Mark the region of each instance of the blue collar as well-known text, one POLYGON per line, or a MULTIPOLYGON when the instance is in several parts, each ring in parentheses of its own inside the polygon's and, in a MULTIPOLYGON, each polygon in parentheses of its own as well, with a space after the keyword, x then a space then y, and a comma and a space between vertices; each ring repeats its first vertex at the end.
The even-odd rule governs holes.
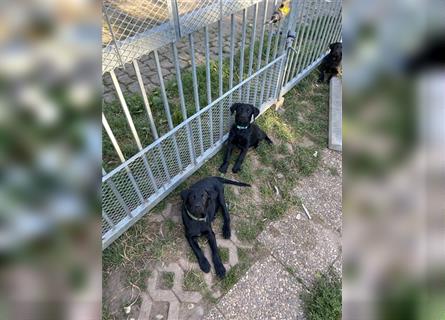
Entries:
POLYGON ((245 127, 237 125, 236 124, 236 128, 240 130, 244 130, 248 128, 249 126, 250 125, 245 126, 245 127))

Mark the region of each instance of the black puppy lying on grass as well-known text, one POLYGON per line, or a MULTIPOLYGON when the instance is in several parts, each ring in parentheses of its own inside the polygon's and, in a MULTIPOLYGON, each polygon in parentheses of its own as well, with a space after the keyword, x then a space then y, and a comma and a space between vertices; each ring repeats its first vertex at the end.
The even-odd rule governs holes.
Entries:
POLYGON ((257 148, 260 142, 264 140, 271 144, 274 142, 256 125, 250 122, 253 120, 259 115, 259 109, 250 104, 236 103, 229 108, 232 114, 236 111, 235 122, 231 128, 229 135, 223 162, 219 169, 220 173, 226 173, 227 171, 229 160, 234 147, 238 147, 241 151, 232 169, 233 174, 239 172, 242 164, 249 148, 252 147, 257 148))
POLYGON ((333 76, 337 76, 340 72, 340 66, 342 58, 342 43, 337 42, 329 45, 330 52, 322 61, 319 68, 320 74, 318 82, 325 82, 323 81, 329 82, 333 76))
POLYGON ((210 265, 203 253, 197 242, 197 237, 204 235, 208 237, 209 242, 212 254, 212 259, 218 276, 222 278, 225 276, 225 268, 218 254, 218 250, 214 233, 211 224, 216 216, 217 211, 221 206, 223 215, 223 234, 224 238, 229 239, 231 235, 230 222, 230 217, 225 203, 224 192, 224 184, 230 184, 240 186, 250 187, 250 185, 245 183, 230 180, 218 177, 208 177, 197 182, 188 189, 181 191, 181 197, 183 201, 182 212, 182 217, 185 228, 185 235, 193 251, 197 258, 201 270, 207 273, 210 271, 210 265))

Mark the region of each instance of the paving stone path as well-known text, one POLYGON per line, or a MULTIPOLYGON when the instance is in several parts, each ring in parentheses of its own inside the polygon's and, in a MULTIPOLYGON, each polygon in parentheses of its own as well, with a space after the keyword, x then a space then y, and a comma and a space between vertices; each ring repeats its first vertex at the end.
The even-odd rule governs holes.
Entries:
POLYGON ((203 317, 207 320, 216 319, 305 319, 299 294, 313 281, 317 271, 325 271, 332 265, 341 275, 341 234, 342 214, 341 205, 342 177, 341 154, 327 149, 322 154, 321 166, 314 175, 301 180, 294 190, 308 210, 312 219, 307 218, 303 210, 289 214, 281 219, 269 225, 258 237, 259 242, 268 250, 269 254, 253 265, 242 279, 203 317), (338 174, 331 174, 334 167, 338 174))
MULTIPOLYGON (((315 173, 309 177, 302 179, 292 192, 299 197, 310 213, 311 219, 307 218, 303 209, 289 213, 281 219, 270 224, 259 236, 257 240, 267 253, 263 258, 256 262, 225 296, 221 297, 221 292, 217 288, 213 264, 210 274, 202 273, 207 286, 214 298, 220 298, 219 302, 209 309, 200 292, 186 291, 183 287, 184 273, 190 270, 201 272, 196 262, 190 262, 184 257, 179 257, 177 261, 156 266, 147 282, 147 290, 141 294, 142 300, 138 320, 161 319, 186 319, 190 320, 199 319, 305 319, 299 295, 313 280, 317 271, 325 271, 332 265, 341 275, 341 239, 342 211, 341 207, 342 187, 342 175, 341 154, 327 149, 321 153, 321 164, 315 173), (173 288, 167 290, 160 287, 159 280, 162 273, 170 272, 174 274, 173 288)), ((223 239, 216 233, 218 246, 228 248, 229 258, 225 266, 227 271, 238 263, 238 248, 252 248, 252 244, 242 243, 236 236, 236 225, 232 225, 233 230, 231 240, 223 239)), ((152 216, 159 220, 171 219, 176 222, 181 222, 177 209, 168 204, 162 215, 152 216)), ((204 252, 210 263, 212 262, 209 246, 204 246, 204 252)))
MULTIPOLYGON (((210 247, 207 245, 202 247, 204 253, 212 267, 210 273, 202 273, 197 262, 189 262, 186 257, 181 257, 175 262, 167 264, 158 264, 147 281, 147 290, 141 294, 142 302, 139 313, 138 320, 159 319, 166 319, 170 320, 185 319, 202 319, 205 309, 202 295, 200 292, 184 290, 183 285, 184 274, 188 271, 196 270, 202 274, 205 282, 213 298, 221 298, 221 292, 215 286, 217 279, 214 273, 214 268, 211 256, 210 247), (163 273, 174 273, 173 284, 172 289, 162 289, 159 279, 163 273)), ((226 248, 228 251, 228 262, 224 264, 227 271, 239 263, 238 248, 252 248, 252 245, 242 243, 236 236, 234 230, 230 240, 222 238, 218 233, 215 233, 217 242, 219 248, 226 248)), ((177 223, 181 223, 180 216, 176 213, 180 211, 169 203, 166 208, 161 214, 152 216, 152 220, 160 222, 169 219, 177 223)))
MULTIPOLYGON (((153 55, 151 52, 138 59, 138 62, 143 82, 148 92, 159 87, 159 80, 153 55)), ((140 93, 140 89, 134 69, 132 65, 127 63, 125 69, 121 68, 117 68, 115 72, 120 84, 121 88, 124 93, 140 93)), ((164 81, 175 77, 175 68, 171 46, 167 45, 162 47, 158 51, 161 68, 164 81)), ((180 61, 181 70, 191 66, 191 61, 188 37, 183 37, 177 44, 178 54, 180 61)), ((194 33, 195 53, 195 57, 196 65, 200 65, 205 63, 204 31, 202 29, 194 33)), ((209 42, 210 60, 218 60, 218 31, 217 22, 208 27, 209 33, 209 42)), ((117 97, 109 74, 108 72, 103 75, 103 98, 106 103, 114 101, 117 97)), ((230 17, 225 17, 222 24, 223 28, 223 58, 228 57, 230 53, 230 17)), ((235 47, 238 51, 241 37, 242 17, 238 13, 235 17, 235 47)), ((257 32, 260 31, 262 16, 262 7, 258 14, 257 23, 257 32)), ((248 10, 248 21, 252 22, 252 10, 248 10)), ((246 47, 250 42, 250 38, 246 38, 246 47)), ((249 29, 252 24, 248 24, 249 29)))

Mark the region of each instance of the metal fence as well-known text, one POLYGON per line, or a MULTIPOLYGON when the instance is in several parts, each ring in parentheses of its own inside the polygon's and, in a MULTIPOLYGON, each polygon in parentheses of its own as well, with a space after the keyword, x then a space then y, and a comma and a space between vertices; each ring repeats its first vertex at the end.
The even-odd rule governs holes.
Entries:
POLYGON ((106 0, 103 4, 103 74, 110 74, 126 124, 135 148, 128 157, 128 151, 122 151, 126 146, 119 144, 121 129, 116 133, 108 118, 116 116, 107 114, 106 104, 103 111, 102 118, 105 135, 121 163, 107 172, 103 168, 102 189, 102 245, 106 247, 145 214, 219 150, 227 136, 232 120, 228 109, 233 102, 246 102, 254 104, 263 112, 294 86, 318 64, 325 55, 329 44, 341 40, 341 0, 292 0, 290 14, 276 24, 266 24, 279 2, 266 0, 206 0, 202 1, 180 0, 106 0), (135 114, 127 104, 128 96, 122 90, 116 70, 131 70, 136 76, 148 128, 141 139, 141 129, 133 120, 135 114), (162 107, 155 110, 144 80, 144 69, 140 69, 140 61, 148 56, 156 70, 162 107), (161 50, 169 51, 174 70, 167 89, 165 82, 168 77, 163 74, 163 61, 159 57, 161 50), (205 54, 205 81, 201 81, 200 68, 195 58, 197 50, 205 54), (190 67, 184 67, 181 62, 184 55, 189 57, 190 67), (173 106, 179 109, 180 119, 174 119, 173 106), (192 80, 184 87, 185 80, 190 74, 192 80), (216 42, 215 50, 211 50, 211 41, 216 42), (179 46, 186 40, 187 46, 179 46), (177 93, 173 98, 172 89, 177 93), (215 25, 216 31, 210 32, 215 25))

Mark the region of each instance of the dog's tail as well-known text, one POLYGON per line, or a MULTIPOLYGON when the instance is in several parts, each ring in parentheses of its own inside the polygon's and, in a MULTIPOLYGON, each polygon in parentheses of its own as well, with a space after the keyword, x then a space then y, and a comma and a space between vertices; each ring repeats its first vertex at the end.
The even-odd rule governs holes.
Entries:
POLYGON ((245 187, 251 187, 251 185, 246 183, 235 181, 227 179, 220 177, 215 177, 217 180, 224 184, 230 184, 245 187))
POLYGON ((265 140, 270 144, 274 144, 272 140, 266 135, 265 140))

